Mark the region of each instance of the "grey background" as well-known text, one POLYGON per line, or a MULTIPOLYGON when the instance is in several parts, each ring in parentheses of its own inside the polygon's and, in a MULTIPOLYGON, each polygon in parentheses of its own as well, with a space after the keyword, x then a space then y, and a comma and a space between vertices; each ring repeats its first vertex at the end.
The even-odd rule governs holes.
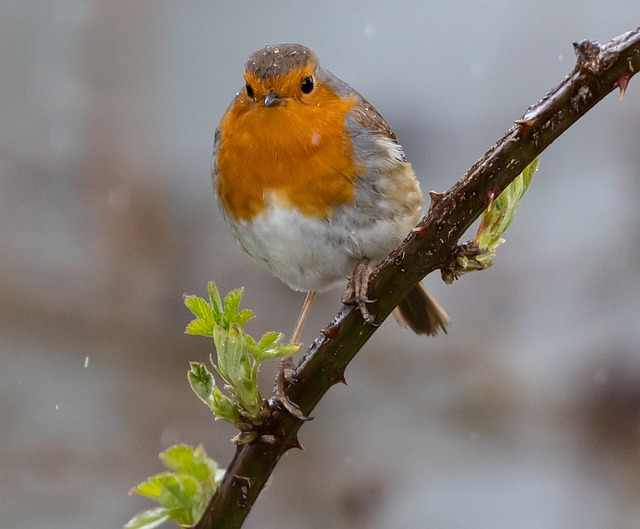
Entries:
MULTIPOLYGON (((161 468, 156 454, 174 442, 201 443, 223 466, 232 458, 231 427, 215 422, 191 392, 185 378, 189 360, 205 360, 211 344, 182 334, 190 315, 182 305, 183 292, 204 294, 207 280, 215 278, 223 291, 246 286, 245 305, 257 311, 249 331, 290 330, 303 299, 248 261, 232 239, 214 203, 209 173, 213 130, 242 81, 242 65, 249 52, 269 42, 298 41, 313 47, 324 65, 367 97, 390 122, 427 191, 447 189, 520 115, 573 67, 572 41, 589 38, 605 41, 640 23, 638 1, 440 2, 163 1, 4 1, 0 21, 0 427, 0 527, 117 528, 152 502, 126 496, 130 487, 161 468)), ((299 436, 306 449, 286 455, 246 523, 246 528, 460 528, 579 529, 637 527, 640 517, 640 295, 639 262, 640 91, 634 78, 623 104, 612 94, 549 149, 492 269, 469 276, 447 288, 434 274, 426 282, 455 319, 447 337, 417 338, 388 322, 347 370, 348 386, 331 389, 299 436)), ((308 344, 339 308, 338 289, 319 297, 303 338, 308 344)), ((276 364, 264 368, 263 386, 268 393, 276 364)))

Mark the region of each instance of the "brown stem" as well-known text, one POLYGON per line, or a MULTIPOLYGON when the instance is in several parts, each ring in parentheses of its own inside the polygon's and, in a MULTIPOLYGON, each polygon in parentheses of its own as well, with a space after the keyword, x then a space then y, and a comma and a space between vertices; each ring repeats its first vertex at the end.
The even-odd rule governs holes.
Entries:
MULTIPOLYGON (((376 315, 376 325, 364 324, 360 311, 345 306, 335 318, 331 326, 317 338, 294 372, 296 380, 288 389, 289 398, 298 404, 304 414, 308 415, 330 387, 344 379, 344 369, 381 323, 420 280, 428 274, 447 265, 453 257, 459 240, 467 229, 485 209, 491 197, 496 196, 530 163, 567 129, 616 87, 624 88, 630 77, 640 69, 640 26, 602 46, 592 40, 574 44, 578 62, 573 70, 539 102, 532 106, 463 177, 444 194, 431 193, 432 203, 429 211, 418 226, 372 275, 369 298, 378 300, 369 306, 371 313, 376 315)), ((297 433, 303 422, 279 410, 273 397, 270 401, 271 415, 256 441, 247 445, 239 446, 222 482, 195 528, 200 529, 239 529, 280 457, 290 448, 298 446, 297 433)))

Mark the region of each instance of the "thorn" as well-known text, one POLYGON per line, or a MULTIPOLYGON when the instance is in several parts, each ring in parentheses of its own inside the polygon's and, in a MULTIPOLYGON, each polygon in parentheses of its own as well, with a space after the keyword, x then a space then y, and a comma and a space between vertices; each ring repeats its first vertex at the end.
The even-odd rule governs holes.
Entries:
POLYGON ((630 80, 632 76, 631 74, 626 74, 621 77, 616 81, 615 85, 619 87, 620 91, 620 94, 619 101, 622 102, 625 94, 626 89, 630 80))
POLYGON ((428 193, 431 199, 433 205, 439 201, 444 197, 444 193, 440 193, 433 190, 428 193))
POLYGON ((514 121, 515 124, 519 125, 524 128, 529 128, 533 126, 537 121, 538 120, 538 116, 534 116, 530 117, 523 116, 523 118, 515 120, 514 121))
POLYGON ((412 229, 411 232, 417 235, 418 236, 422 235, 426 229, 426 228, 424 225, 420 224, 412 229))
POLYGON ((300 442, 297 435, 291 448, 296 448, 302 450, 300 451, 304 451, 305 450, 303 445, 300 442))
POLYGON ((344 373, 340 373, 335 379, 335 383, 341 383, 345 385, 348 385, 346 379, 344 375, 344 373))
POLYGON ((320 330, 321 334, 323 334, 325 338, 330 339, 332 339, 336 337, 338 333, 340 325, 338 324, 334 324, 332 323, 327 327, 320 330))

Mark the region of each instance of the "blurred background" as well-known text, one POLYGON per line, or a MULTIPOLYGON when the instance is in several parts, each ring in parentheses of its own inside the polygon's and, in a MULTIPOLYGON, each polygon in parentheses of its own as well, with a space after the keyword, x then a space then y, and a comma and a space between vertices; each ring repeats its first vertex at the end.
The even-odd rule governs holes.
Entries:
MULTIPOLYGON (((589 38, 604 42, 640 23, 638 0, 611 3, 571 0, 466 2, 300 1, 26 1, 4 0, 0 22, 0 301, 0 526, 39 529, 116 528, 153 503, 126 495, 131 487, 162 468, 156 454, 176 442, 199 443, 224 467, 232 457, 231 426, 215 422, 190 390, 185 376, 190 359, 203 361, 212 349, 208 340, 182 335, 191 314, 182 306, 183 293, 205 294, 207 280, 216 279, 222 291, 245 286, 245 304, 258 314, 247 329, 257 336, 270 329, 290 333, 304 296, 291 291, 248 260, 234 242, 214 202, 209 170, 214 128, 239 88, 246 55, 267 43, 300 42, 313 47, 326 67, 360 91, 389 121, 427 191, 446 191, 520 115, 566 75, 574 65, 573 41, 589 38)), ((306 451, 292 451, 283 459, 247 521, 246 528, 408 528, 575 529, 638 527, 640 514, 640 88, 634 78, 622 105, 613 93, 550 147, 492 268, 446 287, 435 274, 425 281, 454 319, 447 337, 421 339, 387 322, 364 348, 346 372, 349 385, 332 388, 299 435, 306 451)), ((339 309, 340 289, 320 295, 303 337, 308 344, 339 309)), ((263 368, 264 392, 269 394, 276 364, 263 368)))

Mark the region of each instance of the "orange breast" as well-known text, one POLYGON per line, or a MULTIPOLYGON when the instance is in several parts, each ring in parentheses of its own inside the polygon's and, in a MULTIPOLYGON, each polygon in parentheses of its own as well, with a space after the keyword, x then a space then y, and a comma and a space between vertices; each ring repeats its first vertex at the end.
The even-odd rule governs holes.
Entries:
POLYGON ((354 160, 351 141, 345 127, 345 116, 354 104, 354 99, 345 100, 324 86, 318 86, 312 102, 289 99, 275 108, 267 108, 250 100, 241 94, 223 118, 221 125, 221 138, 217 156, 219 175, 217 182, 217 194, 224 208, 236 220, 249 220, 265 210, 267 197, 272 196, 282 205, 294 207, 306 215, 321 218, 329 218, 334 208, 351 200, 354 194, 353 181, 360 169, 354 160))

